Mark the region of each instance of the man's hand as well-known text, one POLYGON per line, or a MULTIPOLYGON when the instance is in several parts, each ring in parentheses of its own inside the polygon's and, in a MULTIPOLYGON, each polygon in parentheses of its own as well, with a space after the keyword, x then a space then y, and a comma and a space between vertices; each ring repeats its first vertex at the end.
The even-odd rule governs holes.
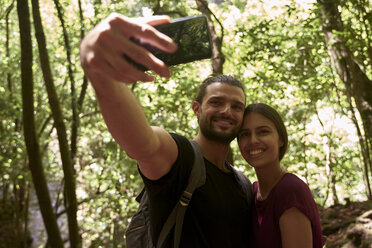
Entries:
POLYGON ((154 16, 146 18, 128 18, 119 14, 113 13, 105 19, 87 34, 81 43, 80 48, 80 57, 82 66, 86 74, 91 80, 96 77, 103 78, 126 83, 133 83, 139 81, 153 81, 154 77, 143 72, 137 69, 129 63, 123 58, 123 54, 129 57, 136 62, 143 65, 161 76, 166 77, 170 77, 170 71, 166 65, 147 50, 129 40, 130 36, 138 39, 142 39, 154 46, 166 52, 171 53, 175 52, 177 48, 176 44, 167 36, 156 30, 153 26, 170 22, 170 18, 166 16, 154 16))

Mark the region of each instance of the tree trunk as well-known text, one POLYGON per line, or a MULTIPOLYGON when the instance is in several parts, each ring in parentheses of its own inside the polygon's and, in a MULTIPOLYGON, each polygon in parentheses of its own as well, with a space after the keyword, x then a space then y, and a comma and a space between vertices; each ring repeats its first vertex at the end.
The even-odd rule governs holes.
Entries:
MULTIPOLYGON (((346 94, 347 96, 347 100, 349 104, 349 108, 347 109, 351 111, 351 119, 356 129, 359 141, 360 151, 362 157, 364 173, 364 178, 366 189, 366 194, 368 199, 372 200, 371 185, 370 186, 369 171, 369 166, 371 163, 370 149, 367 140, 363 136, 362 131, 361 133, 361 128, 357 119, 354 106, 350 94, 346 94)), ((340 101, 340 96, 339 92, 340 92, 335 82, 333 82, 333 86, 334 86, 337 92, 338 98, 338 103, 342 110, 342 112, 345 116, 349 116, 348 115, 343 109, 342 105, 340 101)))
MULTIPOLYGON (((334 165, 332 162, 332 155, 333 155, 332 151, 333 141, 332 139, 333 127, 328 133, 324 125, 322 120, 320 118, 317 108, 315 108, 317 117, 319 122, 322 127, 325 134, 326 134, 327 140, 327 145, 328 149, 325 156, 325 166, 327 170, 327 177, 328 183, 327 190, 328 190, 330 186, 332 191, 333 196, 332 198, 335 206, 339 204, 339 199, 337 194, 336 185, 337 181, 336 180, 336 176, 334 170, 334 165)), ((329 191, 327 191, 327 199, 328 197, 329 191)))
POLYGON ((352 120, 356 128, 358 136, 359 142, 360 147, 363 160, 364 176, 366 188, 366 194, 368 199, 372 200, 371 187, 369 177, 368 169, 371 162, 370 154, 368 144, 363 137, 359 124, 357 120, 353 105, 350 97, 348 97, 348 100, 352 114, 352 120))
POLYGON ((22 243, 22 247, 28 247, 29 245, 28 246, 30 235, 28 225, 29 204, 30 196, 29 198, 30 192, 30 187, 28 182, 26 182, 26 189, 27 189, 24 202, 24 208, 23 215, 22 217, 24 221, 23 226, 23 232, 24 238, 22 243))
MULTIPOLYGON (((78 109, 78 113, 81 113, 82 109, 83 102, 86 94, 86 92, 88 85, 88 80, 86 75, 84 73, 83 79, 82 90, 81 88, 80 94, 78 100, 78 105, 77 103, 78 109)), ((84 38, 85 34, 85 28, 83 14, 81 0, 78 0, 79 11, 80 25, 81 25, 80 30, 80 36, 81 40, 84 38)))
MULTIPOLYGON (((338 9, 337 1, 331 0, 318 0, 318 2, 322 7, 323 29, 325 36, 325 40, 328 47, 331 59, 337 73, 346 86, 347 94, 355 98, 356 106, 361 116, 365 132, 366 139, 370 142, 372 139, 372 82, 368 77, 365 72, 363 72, 357 63, 353 58, 352 54, 346 44, 345 39, 341 36, 344 29, 338 9)), ((368 166, 372 174, 372 163, 368 166)))
POLYGON ((213 73, 216 74, 223 74, 223 65, 225 61, 225 58, 222 52, 222 45, 224 34, 224 29, 221 23, 209 8, 208 6, 208 2, 205 0, 196 0, 196 3, 199 11, 205 15, 207 17, 208 25, 211 34, 212 44, 212 65, 213 73), (218 36, 214 27, 214 24, 212 20, 212 16, 219 24, 221 29, 221 34, 222 35, 218 36))
MULTIPOLYGON (((304 175, 306 184, 310 185, 309 180, 309 171, 307 165, 307 157, 306 153, 307 147, 305 142, 301 142, 302 146, 303 154, 305 155, 303 155, 304 171, 305 174, 304 175)), ((306 133, 306 128, 304 128, 304 136, 305 138, 307 134, 306 133)))
MULTIPOLYGON (((15 231, 18 237, 17 241, 20 248, 26 247, 26 243, 28 239, 28 235, 27 230, 28 230, 27 223, 28 204, 29 186, 24 176, 23 178, 19 179, 18 178, 13 180, 13 201, 12 203, 14 207, 15 219, 16 226, 15 231)), ((21 174, 24 174, 23 170, 21 174)))
POLYGON ((22 103, 23 112, 24 134, 25 142, 27 150, 29 162, 29 166, 32 176, 35 189, 44 223, 48 237, 54 247, 63 247, 63 244, 60 233, 53 210, 42 166, 42 162, 39 150, 39 144, 36 138, 34 114, 33 84, 32 65, 32 49, 31 32, 29 10, 27 0, 17 0, 17 8, 19 23, 21 46, 21 73, 22 95, 23 105, 22 103))
POLYGON ((58 17, 60 21, 62 29, 67 61, 67 67, 68 75, 70 80, 71 98, 72 119, 71 124, 71 133, 70 144, 72 164, 74 165, 77 151, 77 145, 78 129, 79 123, 78 119, 77 104, 76 96, 75 81, 72 68, 71 51, 68 34, 65 25, 64 19, 62 11, 63 11, 58 0, 53 0, 55 4, 57 12, 58 17))
MULTIPOLYGON (((68 143, 66 128, 63 119, 63 115, 61 110, 54 83, 50 67, 48 52, 46 48, 46 41, 42 25, 38 0, 32 0, 33 12, 33 16, 36 36, 38 43, 39 52, 41 67, 44 79, 50 105, 57 133, 65 182, 65 198, 68 221, 69 231, 70 246, 74 248, 82 246, 79 234, 77 219, 76 217, 77 213, 77 204, 75 188, 75 179, 71 156, 68 143)), ((49 240, 50 244, 52 241, 50 238, 49 240)))
MULTIPOLYGON (((5 46, 6 52, 6 57, 8 58, 10 57, 9 38, 9 16, 14 6, 14 1, 12 1, 11 5, 7 8, 5 16, 6 16, 6 42, 5 46)), ((12 91, 11 74, 9 73, 7 73, 7 78, 8 88, 11 93, 12 91)))
POLYGON ((329 164, 330 176, 331 181, 332 197, 334 205, 339 205, 339 199, 337 194, 336 185, 337 181, 336 180, 336 176, 334 171, 333 164, 331 163, 329 164))
MULTIPOLYGON (((9 47, 10 42, 9 33, 10 35, 9 28, 9 16, 14 7, 14 1, 12 1, 12 2, 6 10, 5 13, 5 21, 6 37, 5 46, 6 56, 9 60, 10 56, 10 45, 9 47)), ((3 205, 5 206, 6 203, 8 199, 9 185, 10 187, 9 183, 3 176, 3 205)), ((13 91, 11 76, 11 74, 9 71, 6 75, 7 81, 7 85, 10 95, 10 101, 12 101, 13 91)), ((18 131, 18 118, 16 118, 14 124, 15 122, 15 131, 18 131)), ((13 148, 14 151, 17 148, 13 148)), ((3 129, 2 127, 1 125, 1 129, 3 129)))

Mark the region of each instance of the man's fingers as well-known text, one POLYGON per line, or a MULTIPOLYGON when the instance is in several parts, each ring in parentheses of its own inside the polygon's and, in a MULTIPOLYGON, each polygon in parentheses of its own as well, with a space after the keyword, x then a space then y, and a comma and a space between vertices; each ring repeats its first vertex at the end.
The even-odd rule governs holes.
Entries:
POLYGON ((143 20, 140 22, 148 22, 140 24, 134 22, 133 19, 129 19, 121 16, 118 16, 113 19, 110 22, 116 29, 128 39, 131 37, 134 37, 139 39, 143 39, 147 42, 164 51, 170 53, 174 53, 177 49, 177 45, 173 42, 171 38, 162 33, 158 31, 153 27, 146 23, 157 24, 163 24, 169 22, 169 17, 157 16, 146 18, 136 19, 139 20, 143 20))
MULTIPOLYGON (((128 69, 130 67, 134 67, 123 58, 123 54, 129 57, 134 61, 138 63, 155 72, 161 76, 166 77, 170 77, 170 72, 168 68, 162 61, 157 58, 147 50, 137 45, 131 41, 126 39, 120 35, 114 33, 110 36, 114 37, 109 37, 111 42, 102 42, 103 49, 108 51, 106 55, 107 60, 111 60, 110 64, 119 71, 123 71, 128 69)), ((149 76, 141 71, 136 69, 135 71, 132 70, 128 71, 129 73, 136 72, 135 74, 143 78, 143 75, 149 76)))
POLYGON ((177 51, 177 46, 175 42, 169 37, 157 30, 153 27, 149 25, 143 25, 141 35, 138 37, 142 38, 154 46, 164 51, 169 53, 173 53, 177 51))
POLYGON ((110 52, 106 51, 105 53, 99 53, 103 55, 101 56, 97 55, 97 57, 92 59, 91 63, 94 67, 103 73, 110 76, 112 78, 117 81, 129 83, 140 81, 146 82, 154 80, 154 77, 147 74, 134 68, 129 64, 121 57, 114 52, 110 52))
POLYGON ((118 14, 111 14, 108 18, 93 29, 84 39, 80 47, 81 63, 84 69, 92 75, 96 73, 103 73, 114 80, 129 83, 139 81, 153 81, 155 78, 136 68, 124 58, 124 55, 137 63, 142 65, 163 77, 170 77, 170 72, 167 66, 150 52, 141 46, 129 40, 132 37, 144 40, 154 46, 166 52, 175 52, 176 46, 170 38, 158 31, 148 24, 154 25, 167 23, 171 20, 166 16, 155 16, 147 18, 141 18, 141 21, 136 17, 137 22, 132 18, 128 18, 118 14))
POLYGON ((155 26, 168 23, 171 21, 170 17, 166 15, 154 15, 156 16, 140 17, 136 18, 132 18, 135 22, 142 23, 146 23, 152 26, 155 26))

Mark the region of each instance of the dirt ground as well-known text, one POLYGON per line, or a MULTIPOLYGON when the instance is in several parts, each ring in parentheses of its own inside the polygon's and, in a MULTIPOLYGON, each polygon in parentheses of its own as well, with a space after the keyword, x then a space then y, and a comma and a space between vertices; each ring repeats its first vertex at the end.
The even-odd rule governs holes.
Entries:
POLYGON ((327 236, 326 248, 352 248, 356 247, 365 248, 372 248, 372 201, 365 202, 350 202, 345 205, 339 205, 323 209, 319 208, 322 224, 322 229, 323 235, 327 236))

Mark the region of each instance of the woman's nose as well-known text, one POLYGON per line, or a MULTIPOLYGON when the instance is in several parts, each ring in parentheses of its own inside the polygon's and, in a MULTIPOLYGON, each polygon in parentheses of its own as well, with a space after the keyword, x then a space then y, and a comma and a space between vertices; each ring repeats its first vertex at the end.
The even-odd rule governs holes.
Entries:
POLYGON ((252 143, 253 144, 258 142, 258 140, 256 134, 252 133, 250 136, 250 141, 249 139, 250 143, 252 143))

